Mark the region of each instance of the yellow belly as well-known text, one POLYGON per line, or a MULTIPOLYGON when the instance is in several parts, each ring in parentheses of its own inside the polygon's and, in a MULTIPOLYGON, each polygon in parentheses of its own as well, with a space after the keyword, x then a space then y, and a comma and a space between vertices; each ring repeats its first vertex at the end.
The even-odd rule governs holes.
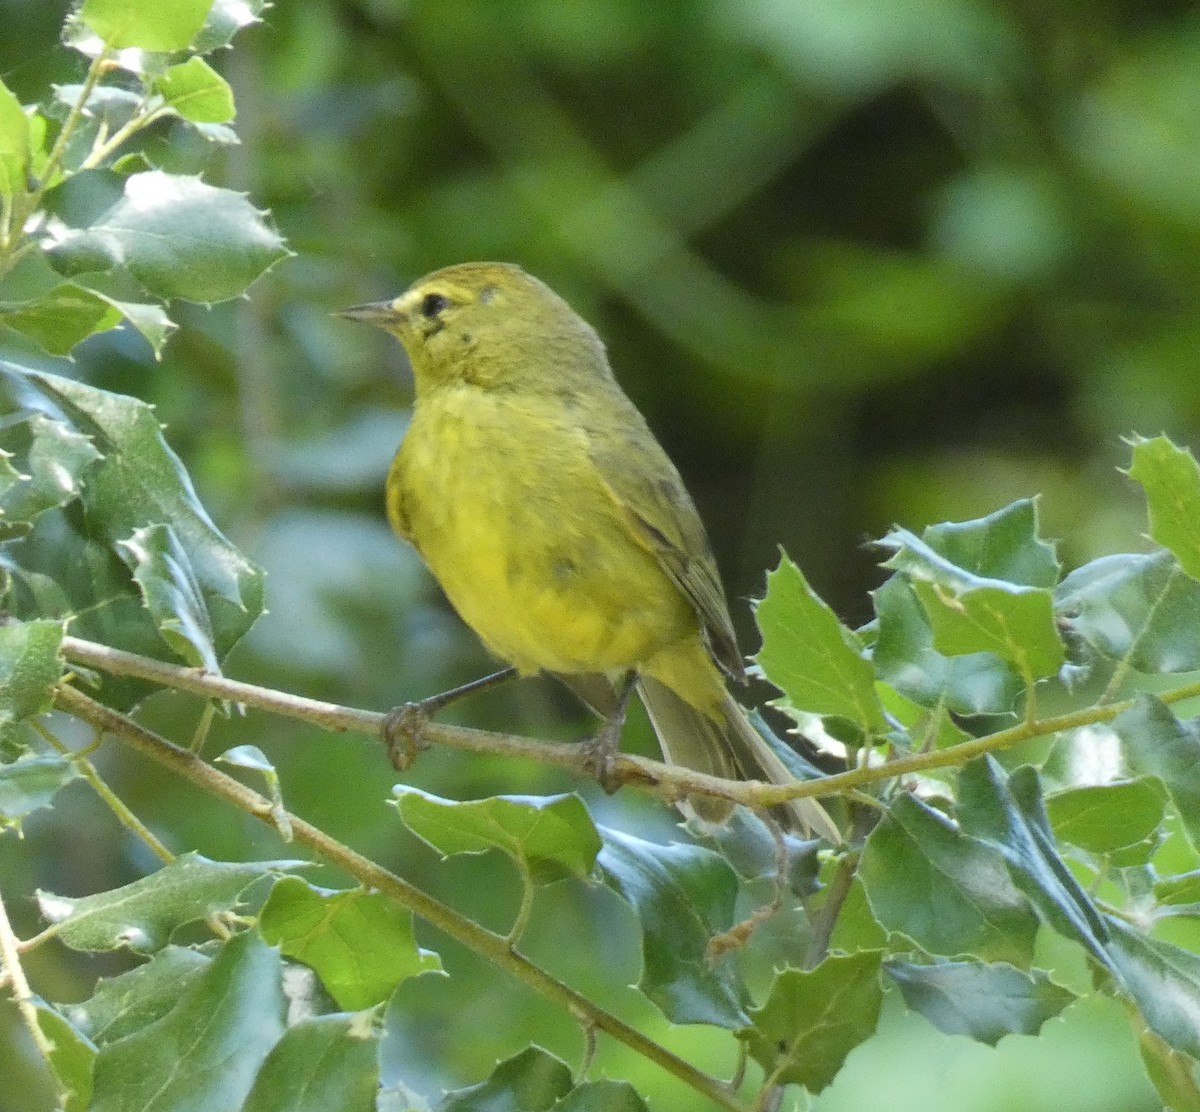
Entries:
POLYGON ((418 407, 388 479, 389 511, 398 528, 412 541, 462 617, 497 655, 524 671, 616 673, 639 665, 669 645, 698 637, 698 619, 650 552, 632 537, 621 513, 595 471, 581 433, 561 420, 554 407, 465 388, 444 392, 418 407))

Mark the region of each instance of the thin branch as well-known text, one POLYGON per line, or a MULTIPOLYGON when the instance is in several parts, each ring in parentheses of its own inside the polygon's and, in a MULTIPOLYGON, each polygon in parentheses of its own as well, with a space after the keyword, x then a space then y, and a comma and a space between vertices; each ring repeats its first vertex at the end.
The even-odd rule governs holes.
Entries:
MULTIPOLYGON (((631 754, 619 753, 613 758, 612 777, 619 784, 634 784, 671 802, 692 795, 707 795, 761 810, 795 799, 848 794, 855 789, 906 774, 956 766, 983 754, 1009 748, 1025 741, 1112 720, 1134 705, 1132 699, 1020 723, 1005 730, 940 749, 903 755, 881 764, 854 768, 838 774, 781 785, 724 779, 631 754)), ((73 637, 64 637, 61 648, 66 658, 112 674, 133 676, 206 698, 226 699, 340 732, 351 731, 378 737, 387 718, 384 714, 311 699, 148 658, 73 637)), ((533 760, 560 767, 582 777, 589 775, 586 750, 581 745, 546 742, 523 737, 431 722, 421 726, 421 738, 425 744, 533 760)), ((1155 694, 1169 704, 1200 695, 1200 681, 1155 694)))
POLYGON ((19 942, 12 927, 0 892, 0 956, 3 960, 4 969, 11 986, 11 993, 23 1022, 39 1054, 49 1063, 54 1047, 41 1028, 33 1001, 34 997, 20 961, 19 952, 19 942))
MULTIPOLYGON (((509 938, 486 929, 295 815, 287 814, 296 839, 364 885, 383 892, 427 922, 518 979, 539 994, 559 1004, 654 1063, 729 1112, 748 1112, 747 1106, 723 1082, 703 1072, 560 981, 512 949, 509 938)), ((81 718, 203 790, 270 824, 273 806, 270 800, 216 769, 191 752, 150 731, 65 684, 58 688, 54 701, 60 709, 81 718)))

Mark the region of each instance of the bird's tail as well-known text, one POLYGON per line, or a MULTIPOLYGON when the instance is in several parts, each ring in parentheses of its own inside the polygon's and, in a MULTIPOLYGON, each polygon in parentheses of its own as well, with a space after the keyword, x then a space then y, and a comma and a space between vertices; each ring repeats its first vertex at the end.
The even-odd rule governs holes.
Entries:
MULTIPOLYGON (((751 723, 740 705, 726 692, 720 708, 725 722, 720 722, 688 703, 663 683, 643 674, 638 681, 638 689, 668 762, 727 779, 760 780, 777 785, 793 784, 797 779, 751 723)), ((781 819, 786 827, 806 833, 814 832, 839 844, 842 835, 826 811, 815 799, 795 799, 771 808, 771 813, 781 819)), ((713 797, 698 797, 689 801, 688 808, 702 819, 718 823, 728 816, 731 805, 713 797)))

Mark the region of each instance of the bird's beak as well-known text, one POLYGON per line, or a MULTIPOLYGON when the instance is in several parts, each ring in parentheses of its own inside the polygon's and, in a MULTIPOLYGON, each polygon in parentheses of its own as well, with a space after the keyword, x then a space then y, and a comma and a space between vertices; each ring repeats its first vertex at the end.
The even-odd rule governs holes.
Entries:
POLYGON ((392 324, 402 317, 402 313, 397 310, 395 301, 381 301, 359 305, 336 311, 334 315, 350 320, 366 323, 382 327, 392 324))

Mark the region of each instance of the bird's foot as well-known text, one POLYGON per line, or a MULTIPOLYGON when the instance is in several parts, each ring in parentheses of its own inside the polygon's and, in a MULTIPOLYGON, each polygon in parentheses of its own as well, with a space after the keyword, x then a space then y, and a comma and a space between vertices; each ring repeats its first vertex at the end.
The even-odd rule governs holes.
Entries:
POLYGON ((408 770, 420 752, 429 747, 429 742, 424 736, 426 727, 435 714, 457 700, 507 681, 516 675, 515 668, 507 667, 497 672, 419 701, 404 703, 388 711, 381 728, 381 736, 392 765, 401 773, 408 770))
POLYGON ((606 793, 612 794, 622 785, 615 773, 615 760, 618 752, 623 719, 612 719, 605 722, 598 732, 581 743, 583 748, 582 767, 584 771, 595 779, 606 793))

